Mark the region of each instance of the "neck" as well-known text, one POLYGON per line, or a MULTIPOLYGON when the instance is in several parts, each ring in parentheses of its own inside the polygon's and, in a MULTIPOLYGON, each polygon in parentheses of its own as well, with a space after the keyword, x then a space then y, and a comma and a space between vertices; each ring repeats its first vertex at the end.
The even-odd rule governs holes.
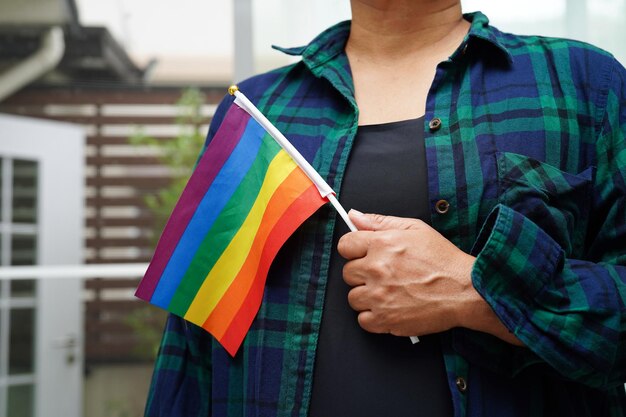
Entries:
POLYGON ((351 0, 352 16, 352 24, 350 34, 346 48, 350 53, 374 57, 405 56, 414 52, 422 52, 430 48, 440 48, 445 45, 447 40, 452 39, 456 40, 467 31, 468 23, 463 20, 460 0, 351 0))

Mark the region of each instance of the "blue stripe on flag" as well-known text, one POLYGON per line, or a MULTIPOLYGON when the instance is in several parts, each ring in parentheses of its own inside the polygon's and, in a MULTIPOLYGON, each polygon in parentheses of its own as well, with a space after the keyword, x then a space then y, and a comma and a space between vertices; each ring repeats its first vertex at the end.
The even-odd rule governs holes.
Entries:
POLYGON ((241 139, 205 194, 185 230, 164 270, 150 301, 151 303, 166 309, 202 242, 217 218, 243 179, 255 160, 266 132, 254 119, 250 118, 241 139))

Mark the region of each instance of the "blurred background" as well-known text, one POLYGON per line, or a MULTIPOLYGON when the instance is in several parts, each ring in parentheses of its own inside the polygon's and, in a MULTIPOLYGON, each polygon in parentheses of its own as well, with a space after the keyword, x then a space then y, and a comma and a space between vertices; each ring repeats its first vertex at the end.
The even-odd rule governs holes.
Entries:
MULTIPOLYGON (((349 0, 109 0, 0 0, 0 417, 118 417, 141 416, 165 314, 132 297, 166 219, 180 193, 205 137, 213 112, 230 83, 294 60, 271 49, 269 45, 294 46, 305 44, 326 27, 350 17, 349 0)), ((465 0, 464 11, 482 10, 500 30, 581 39, 613 52, 623 64, 626 60, 626 0, 565 0, 509 2, 490 0, 465 0)))

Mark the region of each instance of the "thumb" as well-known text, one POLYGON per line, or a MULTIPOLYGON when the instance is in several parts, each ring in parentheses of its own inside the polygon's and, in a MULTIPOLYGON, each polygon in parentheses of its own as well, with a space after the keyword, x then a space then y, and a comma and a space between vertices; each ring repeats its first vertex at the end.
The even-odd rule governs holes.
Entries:
POLYGON ((416 219, 383 215, 379 214, 365 214, 353 209, 348 212, 350 218, 358 230, 376 231, 383 230, 406 230, 419 228, 420 221, 416 219))

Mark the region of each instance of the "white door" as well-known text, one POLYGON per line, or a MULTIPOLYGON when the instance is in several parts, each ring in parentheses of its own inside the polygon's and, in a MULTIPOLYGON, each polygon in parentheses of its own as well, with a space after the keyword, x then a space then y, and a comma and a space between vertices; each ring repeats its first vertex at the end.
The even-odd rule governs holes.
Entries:
MULTIPOLYGON (((84 134, 79 128, 68 124, 29 118, 0 115, 0 266, 78 264, 82 263, 84 186, 84 134)), ((0 280, 0 417, 80 417, 82 410, 83 322, 81 296, 82 282, 75 279, 36 279, 31 280, 0 280)))

